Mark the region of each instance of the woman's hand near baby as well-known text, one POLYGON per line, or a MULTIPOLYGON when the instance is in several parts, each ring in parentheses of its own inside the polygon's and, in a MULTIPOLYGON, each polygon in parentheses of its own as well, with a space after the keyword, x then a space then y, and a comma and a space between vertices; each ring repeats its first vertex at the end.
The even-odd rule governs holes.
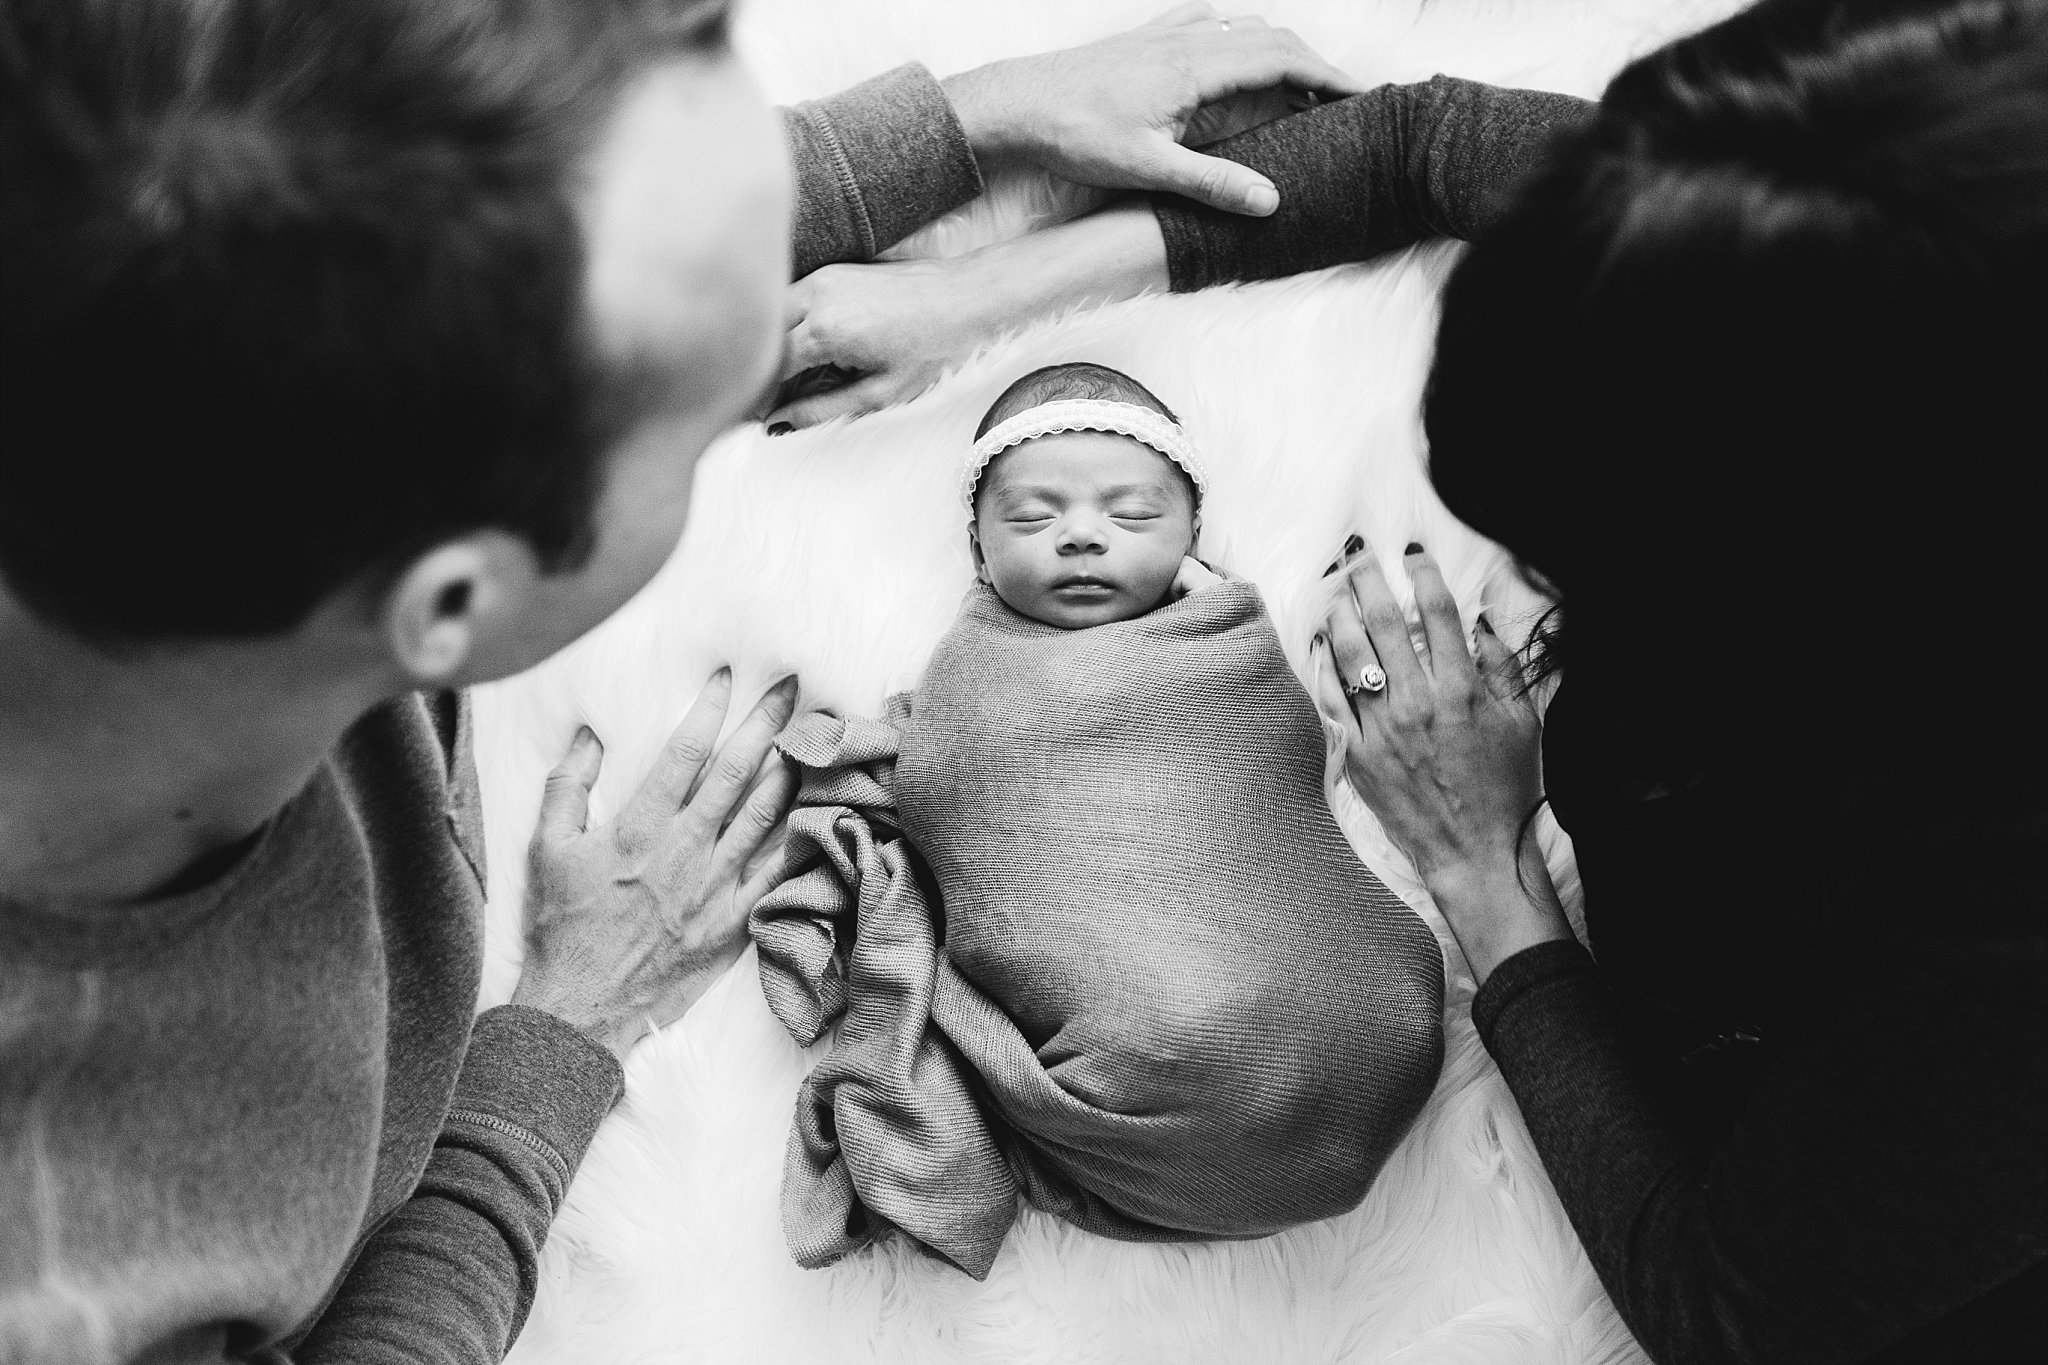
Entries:
POLYGON ((1467 647, 1456 604, 1431 556, 1414 544, 1405 557, 1425 635, 1420 648, 1412 642, 1407 622, 1372 552, 1360 548, 1342 565, 1337 595, 1316 645, 1314 671, 1318 705, 1343 737, 1345 772, 1355 791, 1377 815, 1390 838, 1409 856, 1482 982, 1501 961, 1534 943, 1570 937, 1570 931, 1535 839, 1525 837, 1530 819, 1541 804, 1540 721, 1523 691, 1514 654, 1480 617, 1476 658, 1467 647))

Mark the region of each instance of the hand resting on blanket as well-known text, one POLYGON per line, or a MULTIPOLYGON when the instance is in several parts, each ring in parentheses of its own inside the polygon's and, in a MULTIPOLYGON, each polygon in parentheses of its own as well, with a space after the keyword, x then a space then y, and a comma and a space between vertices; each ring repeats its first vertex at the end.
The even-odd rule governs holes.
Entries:
POLYGON ((531 1006, 563 1019, 621 1059, 641 1036, 680 1017, 742 951, 747 916, 778 873, 782 842, 778 826, 795 791, 795 780, 770 747, 793 713, 797 689, 793 677, 770 689, 721 750, 714 747, 731 699, 731 673, 723 669, 712 678, 676 731, 641 788, 613 821, 586 829, 589 793, 602 763, 602 745, 588 728, 581 729, 561 763, 550 773, 529 855, 528 956, 512 1003, 531 1006))
POLYGON ((1469 652, 1455 602, 1425 547, 1411 543, 1405 557, 1426 639, 1419 648, 1371 550, 1355 540, 1334 580, 1337 596, 1313 648, 1317 703, 1343 740, 1346 778, 1413 863, 1482 983, 1503 960, 1536 943, 1571 939, 1571 931, 1537 841, 1525 837, 1527 822, 1543 800, 1539 753, 1542 724, 1523 690, 1516 659, 1482 614, 1469 652))

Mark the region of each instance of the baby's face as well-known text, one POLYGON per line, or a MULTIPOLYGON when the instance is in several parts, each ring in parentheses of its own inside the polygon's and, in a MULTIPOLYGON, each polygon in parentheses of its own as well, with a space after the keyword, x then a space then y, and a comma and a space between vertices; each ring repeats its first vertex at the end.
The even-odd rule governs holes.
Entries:
POLYGON ((1140 617, 1164 601, 1185 556, 1191 553, 1197 527, 1191 486, 1175 464, 1140 442, 1112 432, 1074 431, 1037 437, 998 455, 983 475, 975 523, 982 577, 1010 607, 1029 617, 1067 630, 1140 617))

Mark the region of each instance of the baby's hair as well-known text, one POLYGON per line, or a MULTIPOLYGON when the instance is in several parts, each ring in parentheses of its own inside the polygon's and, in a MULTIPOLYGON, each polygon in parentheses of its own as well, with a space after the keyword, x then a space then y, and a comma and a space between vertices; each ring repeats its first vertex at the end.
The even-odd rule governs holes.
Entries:
POLYGON ((1071 362, 1039 368, 1021 377, 1004 390, 984 415, 974 435, 977 441, 998 424, 1030 408, 1050 402, 1072 400, 1106 400, 1122 402, 1151 410, 1177 423, 1179 419, 1167 405, 1136 380, 1113 368, 1089 362, 1071 362))

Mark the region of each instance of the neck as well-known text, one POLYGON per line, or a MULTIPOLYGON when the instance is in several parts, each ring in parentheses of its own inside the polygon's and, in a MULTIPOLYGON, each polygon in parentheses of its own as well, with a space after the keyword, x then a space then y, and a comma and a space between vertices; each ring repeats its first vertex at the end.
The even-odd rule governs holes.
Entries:
POLYGON ((363 711, 394 690, 353 642, 315 628, 272 639, 181 644, 113 655, 46 626, 0 593, 0 894, 27 902, 73 899, 118 903, 147 899, 262 827, 303 787, 341 735, 363 711))

